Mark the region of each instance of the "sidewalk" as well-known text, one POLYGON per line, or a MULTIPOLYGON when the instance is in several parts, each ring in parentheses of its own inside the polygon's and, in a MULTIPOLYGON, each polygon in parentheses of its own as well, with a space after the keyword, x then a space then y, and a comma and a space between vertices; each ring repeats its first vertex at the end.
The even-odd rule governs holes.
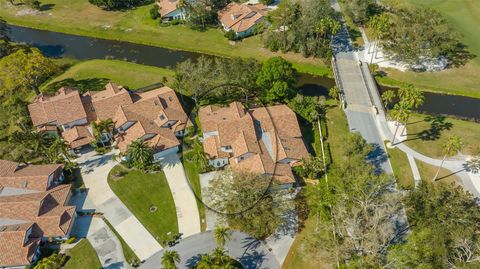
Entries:
POLYGON ((164 172, 172 194, 175 203, 179 230, 183 237, 187 237, 201 232, 200 223, 200 218, 196 199, 189 185, 184 169, 183 165, 177 154, 169 154, 161 159, 162 168, 164 172))
POLYGON ((117 152, 111 152, 105 155, 97 155, 93 152, 82 155, 77 161, 81 167, 82 174, 85 185, 89 190, 88 195, 89 200, 95 204, 98 212, 103 212, 105 217, 141 260, 145 260, 163 248, 160 245, 155 239, 136 218, 113 192, 107 182, 109 172, 117 163, 111 160, 111 156, 117 152))

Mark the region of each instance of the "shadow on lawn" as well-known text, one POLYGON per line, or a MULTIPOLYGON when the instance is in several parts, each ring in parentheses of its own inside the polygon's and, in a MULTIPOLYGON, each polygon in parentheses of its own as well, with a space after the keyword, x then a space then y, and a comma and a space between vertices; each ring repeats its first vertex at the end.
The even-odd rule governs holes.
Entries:
POLYGON ((79 89, 82 94, 88 91, 95 91, 102 90, 105 86, 110 80, 105 78, 96 78, 77 80, 70 78, 49 84, 44 90, 44 92, 52 93, 57 91, 60 87, 73 87, 79 89))
MULTIPOLYGON (((420 139, 424 141, 434 141, 440 139, 441 135, 444 130, 450 130, 454 125, 450 122, 446 121, 446 117, 442 116, 426 116, 423 122, 430 122, 430 128, 422 131, 418 133, 408 134, 411 138, 406 139, 405 141, 415 140, 420 139)), ((417 121, 418 122, 414 122, 407 124, 410 125, 416 124, 422 122, 423 121, 417 121)))

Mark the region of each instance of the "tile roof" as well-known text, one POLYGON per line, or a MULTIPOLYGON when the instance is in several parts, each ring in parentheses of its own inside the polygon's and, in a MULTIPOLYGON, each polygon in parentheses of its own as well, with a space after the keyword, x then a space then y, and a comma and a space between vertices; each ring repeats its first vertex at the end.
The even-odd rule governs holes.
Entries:
POLYGON ((156 2, 159 7, 159 11, 162 18, 163 17, 176 10, 177 10, 177 7, 179 0, 157 0, 156 2))
POLYGON ((63 87, 54 95, 41 94, 34 100, 35 101, 27 106, 34 126, 39 126, 55 122, 61 125, 83 119, 86 119, 87 115, 84 109, 79 92, 77 89, 63 87))
POLYGON ((74 149, 88 144, 96 140, 92 133, 91 128, 89 125, 79 125, 81 126, 76 126, 63 132, 62 135, 63 139, 69 144, 70 148, 74 149))
POLYGON ((37 223, 40 233, 45 237, 54 237, 67 235, 74 217, 75 210, 75 206, 66 206, 70 192, 71 184, 62 184, 50 190, 42 192, 18 195, 4 196, 0 197, 0 219, 13 219, 37 223))
POLYGON ((113 119, 119 107, 126 105, 132 104, 133 101, 129 93, 123 86, 119 86, 114 83, 109 83, 105 86, 105 90, 96 92, 88 92, 85 96, 91 95, 91 103, 95 112, 96 116, 96 120, 100 120, 113 119))
POLYGON ((135 102, 131 104, 122 106, 117 111, 114 120, 117 128, 123 125, 127 122, 135 122, 132 126, 118 135, 116 139, 118 143, 119 149, 124 153, 127 149, 129 144, 135 140, 147 136, 147 141, 154 151, 157 152, 180 145, 173 132, 185 129, 186 125, 189 121, 175 93, 171 88, 165 86, 148 92, 135 94, 135 102), (167 123, 174 123, 169 127, 167 123))
POLYGON ((54 176, 58 176, 62 173, 63 165, 61 164, 31 165, 30 164, 24 165, 18 163, 5 160, 0 160, 0 186, 6 187, 31 189, 43 191, 47 189, 48 179, 51 174, 55 172, 54 176), (25 182, 29 183, 25 186, 21 186, 25 182))
POLYGON ((281 183, 291 183, 295 181, 291 166, 297 161, 308 156, 302 137, 295 113, 287 105, 282 105, 246 110, 240 102, 234 102, 225 107, 211 105, 200 108, 199 113, 200 124, 205 137, 203 144, 204 150, 208 158, 213 159, 224 156, 228 154, 230 164, 233 168, 242 169, 272 176, 277 181, 281 183), (230 155, 219 148, 231 145, 232 152, 230 155))
POLYGON ((11 225, 4 226, 0 226, 0 267, 19 266, 28 265, 31 263, 40 242, 40 238, 33 237, 34 231, 29 237, 27 233, 30 229, 35 230, 35 224, 31 222, 28 223, 11 225))
POLYGON ((238 33, 246 31, 252 27, 266 16, 268 10, 266 6, 262 4, 256 4, 242 3, 232 2, 223 9, 218 12, 218 16, 223 26, 232 30, 238 33))

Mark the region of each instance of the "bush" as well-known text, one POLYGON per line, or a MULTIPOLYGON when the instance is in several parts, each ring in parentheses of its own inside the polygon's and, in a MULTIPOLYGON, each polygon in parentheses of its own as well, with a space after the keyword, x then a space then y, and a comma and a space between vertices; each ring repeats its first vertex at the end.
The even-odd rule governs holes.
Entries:
POLYGON ((231 30, 230 30, 226 32, 225 32, 224 36, 229 40, 234 41, 238 39, 237 35, 236 35, 235 31, 231 30))
POLYGON ((26 5, 30 7, 31 8, 38 10, 40 10, 41 4, 41 2, 37 0, 25 0, 24 3, 26 5))
POLYGON ((151 19, 155 20, 160 17, 159 8, 160 7, 156 4, 154 4, 150 10, 150 15, 151 19))
POLYGON ((74 243, 77 239, 75 236, 73 236, 71 237, 64 242, 66 244, 70 244, 74 243))

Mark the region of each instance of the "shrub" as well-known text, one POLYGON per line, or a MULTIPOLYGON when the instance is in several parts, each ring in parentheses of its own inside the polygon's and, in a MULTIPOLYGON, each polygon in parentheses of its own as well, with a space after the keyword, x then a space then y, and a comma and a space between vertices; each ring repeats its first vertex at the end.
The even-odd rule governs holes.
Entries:
POLYGON ((160 17, 159 8, 160 7, 156 4, 154 4, 150 10, 150 15, 151 19, 155 20, 160 17))
POLYGON ((41 2, 37 0, 25 0, 24 3, 26 5, 30 7, 31 8, 38 10, 40 10, 41 4, 41 2))
POLYGON ((69 244, 73 243, 78 239, 74 236, 71 237, 64 242, 65 244, 69 244))
POLYGON ((229 40, 234 41, 238 39, 237 35, 236 35, 235 31, 231 30, 230 30, 226 32, 225 32, 224 36, 229 40))
POLYGON ((170 24, 173 25, 177 25, 182 23, 183 22, 179 19, 175 19, 171 21, 170 24))

